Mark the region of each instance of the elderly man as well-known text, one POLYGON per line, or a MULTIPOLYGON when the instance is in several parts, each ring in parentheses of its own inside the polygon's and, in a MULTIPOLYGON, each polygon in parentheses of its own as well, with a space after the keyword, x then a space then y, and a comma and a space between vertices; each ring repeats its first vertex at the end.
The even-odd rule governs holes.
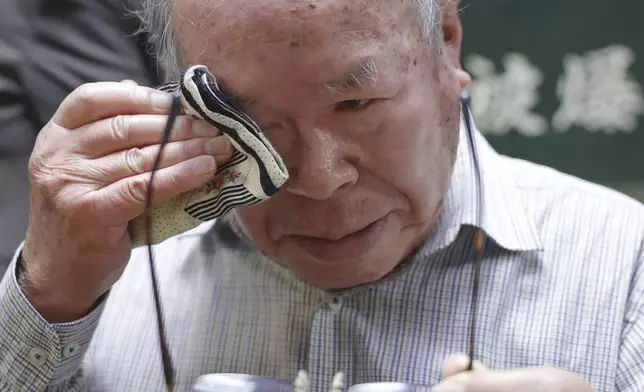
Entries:
MULTIPOLYGON (((301 368, 309 372, 312 391, 326 391, 337 372, 345 372, 345 384, 391 381, 433 386, 435 391, 499 392, 504 391, 640 391, 644 389, 644 207, 627 197, 540 166, 500 156, 475 132, 482 183, 483 220, 478 221, 476 178, 462 120, 459 96, 470 80, 459 64, 461 29, 455 2, 357 0, 352 2, 261 0, 245 1, 169 0, 147 2, 145 16, 167 67, 176 71, 193 64, 206 64, 239 107, 258 123, 287 166, 290 177, 275 196, 163 241, 155 251, 168 340, 180 390, 188 390, 200 375, 208 373, 242 373, 293 381, 301 368), (473 235, 480 228, 487 238, 481 269, 475 359, 482 364, 468 372, 462 353, 469 349, 473 235)), ((126 82, 87 84, 70 95, 41 133, 31 159, 31 219, 26 237, 0 287, 0 389, 45 391, 150 391, 163 389, 163 377, 145 248, 133 249, 128 223, 144 212, 148 181, 169 106, 168 94, 126 82)), ((181 116, 154 182, 156 205, 207 183, 233 153, 229 140, 204 121, 181 116)))

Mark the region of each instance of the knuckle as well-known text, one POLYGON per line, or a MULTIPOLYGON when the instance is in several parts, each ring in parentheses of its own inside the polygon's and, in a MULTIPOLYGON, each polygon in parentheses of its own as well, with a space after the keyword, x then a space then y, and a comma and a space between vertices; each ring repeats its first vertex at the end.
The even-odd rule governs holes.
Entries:
POLYGON ((28 175, 32 186, 38 189, 47 189, 54 190, 59 188, 60 182, 55 174, 56 170, 52 167, 49 164, 44 158, 38 155, 31 156, 28 166, 28 175))
POLYGON ((28 175, 30 179, 37 179, 39 174, 42 169, 44 165, 44 161, 42 156, 35 151, 34 151, 31 156, 29 160, 27 169, 28 171, 28 175))
POLYGON ((97 95, 96 83, 85 83, 78 87, 72 92, 71 97, 75 105, 85 108, 91 108, 95 101, 96 93, 97 95))
POLYGON ((135 147, 130 149, 125 152, 124 157, 124 164, 127 169, 132 173, 139 174, 143 172, 142 162, 143 158, 142 151, 138 148, 135 147))
POLYGON ((126 197, 134 202, 138 204, 143 204, 146 200, 149 187, 148 179, 142 176, 139 176, 132 179, 127 187, 125 188, 127 192, 126 197))
POLYGON ((60 194, 65 187, 68 183, 64 177, 51 174, 40 176, 39 185, 43 195, 48 195, 52 196, 60 194))
POLYGON ((192 139, 194 140, 189 140, 185 142, 178 143, 178 152, 181 158, 190 158, 195 154, 197 150, 203 149, 204 141, 197 139, 192 139))
POLYGON ((129 98, 132 103, 139 104, 143 104, 147 103, 151 101, 151 93, 148 89, 141 86, 135 85, 131 85, 129 91, 129 98))
POLYGON ((139 102, 141 95, 140 90, 142 89, 136 88, 139 86, 135 86, 129 85, 128 93, 127 93, 129 101, 132 102, 139 102))
POLYGON ((40 201, 39 205, 51 211, 58 210, 58 211, 68 209, 70 204, 75 198, 66 198, 66 190, 70 189, 70 182, 67 174, 61 169, 49 165, 43 162, 36 162, 30 165, 29 178, 32 197, 33 195, 40 201))
POLYGON ((110 131, 114 140, 119 141, 125 141, 128 139, 128 135, 130 124, 129 116, 123 115, 118 115, 109 119, 109 125, 110 131))

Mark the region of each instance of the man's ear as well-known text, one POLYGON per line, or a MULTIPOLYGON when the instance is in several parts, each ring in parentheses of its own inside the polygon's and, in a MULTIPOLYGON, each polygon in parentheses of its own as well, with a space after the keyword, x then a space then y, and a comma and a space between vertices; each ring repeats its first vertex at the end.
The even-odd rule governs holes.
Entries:
POLYGON ((461 89, 465 89, 471 82, 471 78, 469 74, 462 69, 460 60, 461 52, 461 46, 463 35, 463 31, 459 13, 459 0, 439 0, 439 10, 441 17, 441 25, 443 36, 446 59, 453 70, 459 82, 461 89))

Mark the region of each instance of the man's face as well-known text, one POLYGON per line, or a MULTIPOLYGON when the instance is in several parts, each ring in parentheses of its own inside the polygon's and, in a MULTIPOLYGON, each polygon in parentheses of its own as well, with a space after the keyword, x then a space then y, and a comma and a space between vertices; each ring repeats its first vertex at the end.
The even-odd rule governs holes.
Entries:
POLYGON ((207 0, 179 0, 173 22, 181 44, 181 54, 188 64, 203 64, 209 67, 225 91, 238 98, 236 104, 256 121, 284 160, 291 177, 279 193, 267 202, 237 210, 245 232, 258 248, 303 279, 323 288, 343 288, 371 282, 385 276, 427 236, 437 218, 453 165, 458 139, 460 83, 458 65, 443 41, 438 43, 444 50, 431 50, 423 39, 410 2, 361 0, 339 2, 330 0, 303 2, 280 0, 242 0, 218 2, 207 0))

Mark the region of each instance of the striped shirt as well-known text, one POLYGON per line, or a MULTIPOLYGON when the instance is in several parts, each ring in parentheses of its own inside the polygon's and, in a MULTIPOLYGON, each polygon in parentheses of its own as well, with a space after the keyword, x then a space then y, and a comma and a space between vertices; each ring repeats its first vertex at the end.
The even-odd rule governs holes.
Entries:
MULTIPOLYGON (((476 222, 476 191, 468 148, 462 142, 444 208, 434 231, 414 254, 410 255, 396 272, 376 283, 342 292, 326 292, 300 280, 254 248, 227 219, 208 223, 156 246, 160 288, 172 353, 177 371, 179 391, 187 391, 199 375, 218 372, 244 373, 293 381, 300 369, 308 370, 314 391, 327 391, 336 372, 344 371, 346 385, 387 380, 435 386, 439 381, 441 364, 448 355, 467 351, 471 297, 473 226, 476 222)), ((632 392, 644 390, 644 205, 615 192, 531 163, 499 155, 477 134, 486 214, 481 225, 490 238, 482 263, 478 326, 477 359, 494 369, 550 365, 572 371, 589 381, 598 392, 632 392)), ((72 323, 51 325, 44 321, 24 298, 15 281, 15 262, 0 285, 0 391, 161 391, 164 385, 145 248, 136 249, 124 274, 103 303, 90 316, 72 323)))

